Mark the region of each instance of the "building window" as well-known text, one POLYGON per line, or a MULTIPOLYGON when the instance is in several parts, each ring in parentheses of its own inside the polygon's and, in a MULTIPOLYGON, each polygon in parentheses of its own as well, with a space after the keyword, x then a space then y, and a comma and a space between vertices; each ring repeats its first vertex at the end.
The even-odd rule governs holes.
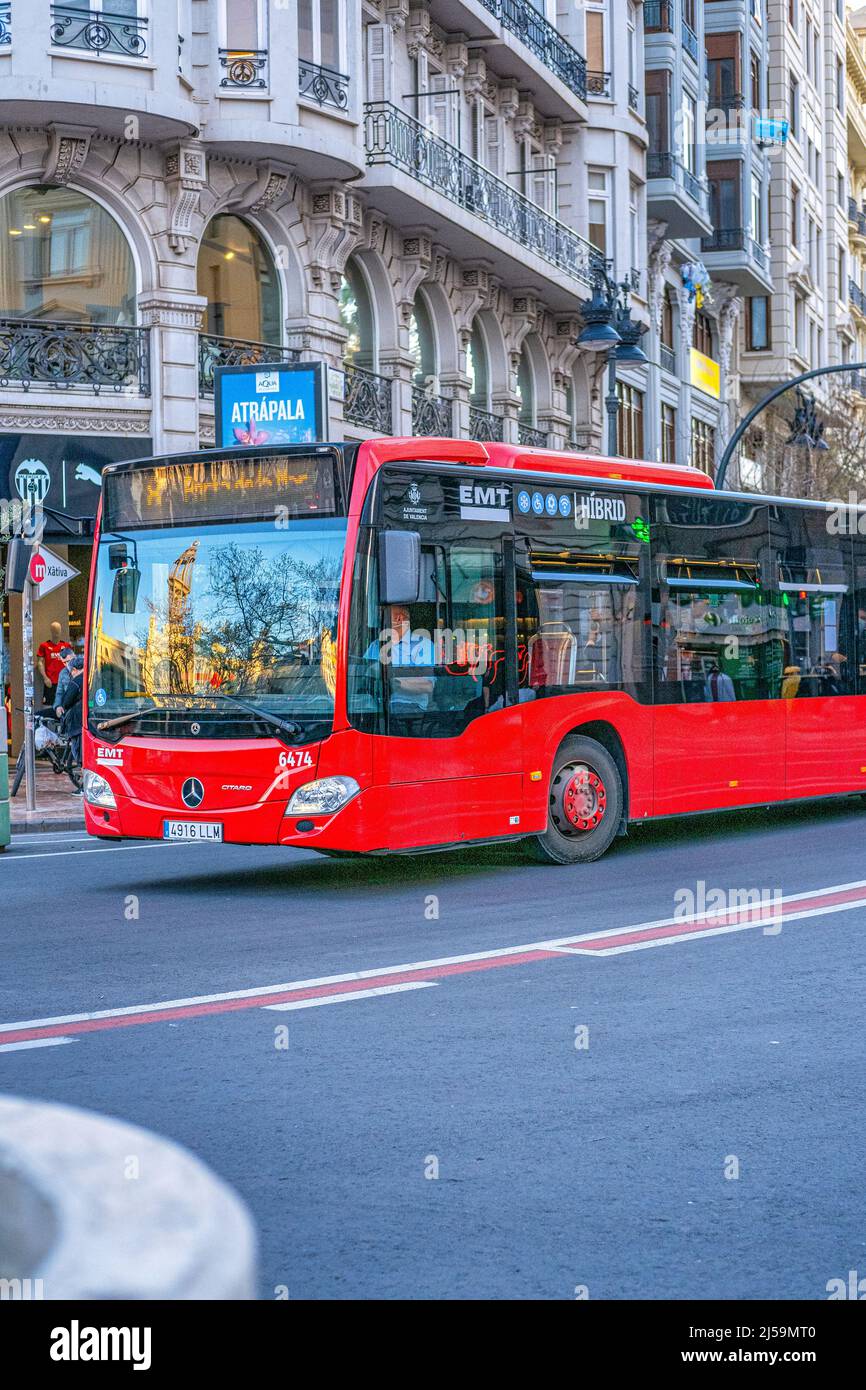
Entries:
MULTIPOLYGON (((587 71, 591 74, 603 74, 606 70, 606 38, 605 34, 606 14, 606 1, 601 4, 597 3, 586 9, 585 22, 587 71)), ((536 5, 537 8, 543 9, 543 5, 536 5)))
POLYGON ((729 231, 741 228, 740 193, 742 170, 742 161, 710 161, 707 166, 707 175, 709 186, 709 200, 710 220, 714 228, 719 231, 729 231))
POLYGON ((800 242, 800 192, 798 187, 792 183, 790 197, 790 234, 792 247, 798 247, 800 242))
POLYGON ((697 311, 695 315, 692 346, 698 351, 709 358, 713 358, 713 325, 712 320, 705 312, 697 311))
POLYGON ((136 274, 131 250, 119 225, 99 204, 83 194, 65 187, 19 187, 0 198, 0 315, 13 318, 29 318, 85 325, 132 325, 136 317, 136 274))
POLYGON ((617 452, 620 457, 636 459, 642 459, 644 451, 644 393, 620 380, 617 384, 619 407, 617 419, 617 452))
POLYGON ((802 359, 806 360, 807 354, 806 325, 806 308, 804 299, 800 296, 795 294, 794 299, 794 340, 795 349, 802 359))
POLYGON ((799 112, 800 108, 799 91, 799 82, 792 76, 789 83, 789 124, 791 137, 799 140, 799 112))
POLYGON ((487 348, 483 330, 477 320, 472 327, 470 341, 467 348, 467 373, 470 384, 470 404, 477 409, 489 412, 491 408, 490 379, 487 348))
POLYGON ((752 109, 756 112, 760 110, 761 104, 761 82, 760 78, 761 68, 759 56, 752 52, 750 56, 750 98, 752 109))
POLYGON ((376 343, 376 329, 373 302, 362 266, 351 257, 346 266, 342 279, 339 305, 341 321, 348 334, 342 358, 346 364, 375 372, 377 368, 376 343))
POLYGON ((528 136, 521 144, 520 151, 521 173, 521 192, 539 207, 555 217, 557 213, 557 179, 555 157, 543 150, 542 145, 528 136))
POLYGON ((845 80, 844 69, 841 60, 836 59, 836 106, 838 111, 843 111, 844 105, 845 80))
POLYGON ((770 301, 767 296, 749 298, 746 302, 746 325, 747 345, 749 351, 767 351, 770 347, 770 316, 769 311, 770 301))
POLYGON ((475 100, 472 110, 472 155, 477 162, 496 175, 501 172, 500 155, 501 150, 500 119, 491 103, 479 95, 475 100))
POLYGON ((763 232, 762 200, 761 195, 761 182, 757 175, 752 174, 751 181, 751 234, 755 240, 762 244, 764 239, 763 232))
POLYGON ((671 72, 667 69, 647 70, 645 81, 645 113, 648 131, 650 154, 668 153, 671 149, 670 130, 671 99, 670 94, 671 72))
POLYGON ((610 236, 610 205, 608 177, 606 171, 589 169, 587 177, 589 194, 588 201, 588 240, 605 256, 609 256, 610 236))
POLYGON ((693 417, 691 424, 691 464, 713 477, 715 470, 715 460, 716 430, 712 425, 705 421, 693 417))
POLYGON ((259 0, 223 0, 222 12, 220 16, 223 42, 221 46, 234 55, 243 55, 259 52, 266 48, 266 41, 263 37, 264 33, 265 16, 260 12, 259 0))
POLYGON ((200 246, 197 271, 197 290, 207 301, 206 319, 208 332, 216 335, 279 345, 282 341, 279 285, 275 267, 269 250, 258 233, 243 220, 233 215, 220 214, 208 224, 200 246))
POLYGON ((534 428, 536 424, 536 407, 534 375, 531 362, 525 346, 521 351, 519 360, 517 376, 517 393, 520 401, 519 418, 520 423, 534 428))
POLYGON ((660 433, 661 444, 660 449, 661 463, 676 463, 676 411, 673 406, 663 402, 661 406, 660 433))
POLYGON ((695 173, 697 169, 696 131, 697 127, 696 101, 686 93, 683 98, 682 111, 682 158, 685 169, 691 173, 695 173))
POLYGON ((430 391, 437 396, 439 391, 436 345, 432 316, 423 293, 419 290, 415 295, 409 327, 409 349, 414 361, 413 380, 416 387, 430 391))
POLYGON ((837 275, 837 296, 840 301, 844 301, 846 297, 846 250, 841 244, 838 248, 837 275))
MULTIPOLYGON (((298 0, 299 58, 339 72, 343 70, 342 63, 343 47, 341 29, 341 0, 298 0)), ((246 0, 248 4, 256 0, 246 0)))

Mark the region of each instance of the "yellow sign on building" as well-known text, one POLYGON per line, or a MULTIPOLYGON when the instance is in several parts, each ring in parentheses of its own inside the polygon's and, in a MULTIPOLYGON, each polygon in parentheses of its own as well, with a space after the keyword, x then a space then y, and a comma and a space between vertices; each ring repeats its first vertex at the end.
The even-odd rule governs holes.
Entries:
POLYGON ((720 370, 720 364, 692 347, 690 359, 690 375, 691 385, 719 401, 721 393, 720 370))

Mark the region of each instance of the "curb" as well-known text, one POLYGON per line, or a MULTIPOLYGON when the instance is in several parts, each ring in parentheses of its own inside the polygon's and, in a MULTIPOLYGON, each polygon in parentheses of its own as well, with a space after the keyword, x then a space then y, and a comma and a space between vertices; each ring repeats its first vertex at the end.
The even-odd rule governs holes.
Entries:
POLYGON ((55 831, 69 831, 85 829, 85 821, 83 816, 79 818, 43 819, 30 821, 14 819, 11 822, 11 834, 14 840, 15 834, 33 833, 55 831))

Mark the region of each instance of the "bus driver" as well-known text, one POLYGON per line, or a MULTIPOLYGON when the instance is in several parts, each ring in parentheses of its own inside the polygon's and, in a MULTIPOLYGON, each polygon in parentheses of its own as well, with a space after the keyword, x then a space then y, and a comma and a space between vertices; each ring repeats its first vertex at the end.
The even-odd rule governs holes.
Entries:
POLYGON ((367 659, 379 661, 392 669, 390 707, 393 713, 416 714, 427 712, 435 685, 435 676, 430 673, 435 664, 434 646, 430 634, 422 630, 412 633, 409 609, 403 603, 390 606, 390 627, 382 630, 378 639, 371 643, 366 652, 367 659), (408 668, 426 668, 427 674, 401 674, 408 668))

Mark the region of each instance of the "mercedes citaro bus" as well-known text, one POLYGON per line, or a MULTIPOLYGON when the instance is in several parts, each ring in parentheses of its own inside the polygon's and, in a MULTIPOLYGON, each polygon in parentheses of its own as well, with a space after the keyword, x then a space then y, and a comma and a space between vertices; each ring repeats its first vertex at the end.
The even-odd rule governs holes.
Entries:
POLYGON ((90 596, 84 745, 86 821, 93 836, 301 846, 329 853, 418 851, 524 838, 541 858, 560 864, 594 860, 632 823, 652 818, 866 791, 866 540, 828 506, 714 490, 708 477, 692 468, 450 439, 391 438, 354 443, 221 450, 120 464, 104 469, 90 596))

